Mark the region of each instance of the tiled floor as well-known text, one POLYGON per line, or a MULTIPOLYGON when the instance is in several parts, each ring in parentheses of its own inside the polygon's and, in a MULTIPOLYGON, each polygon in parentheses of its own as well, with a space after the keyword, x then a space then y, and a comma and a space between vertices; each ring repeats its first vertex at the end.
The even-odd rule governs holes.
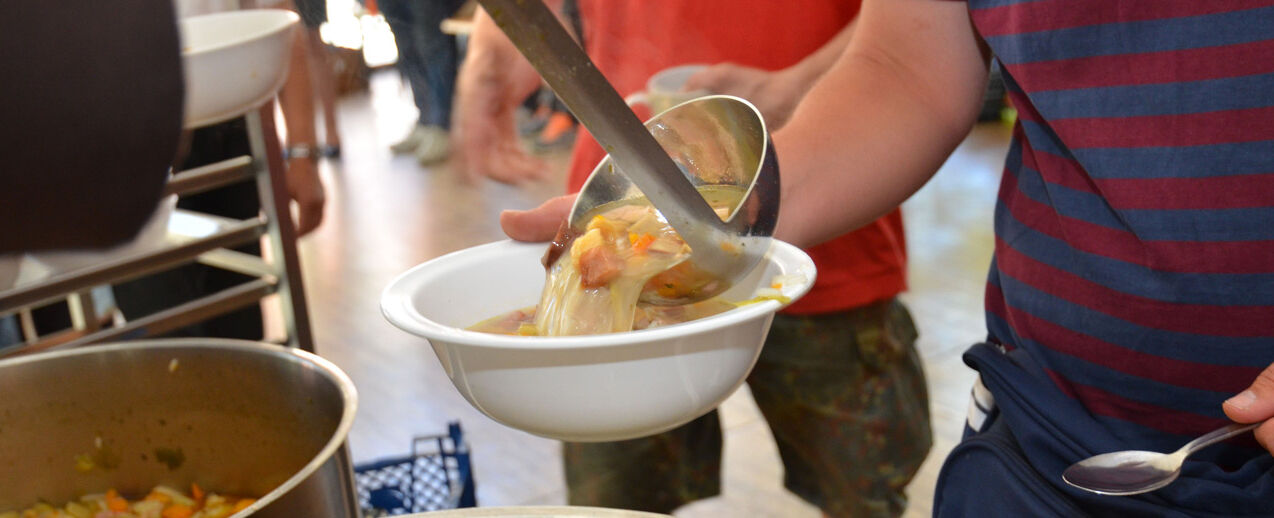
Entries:
MULTIPOLYGON (((477 413, 455 392, 427 344, 393 328, 379 314, 378 295, 392 277, 414 265, 444 253, 501 238, 496 218, 501 209, 530 207, 562 190, 565 155, 548 155, 554 173, 547 180, 518 188, 492 183, 468 185, 448 166, 421 168, 409 157, 392 157, 387 148, 414 122, 415 112, 399 77, 391 72, 374 75, 370 95, 354 95, 340 102, 344 159, 323 165, 329 196, 326 223, 300 246, 318 351, 344 368, 360 390, 360 409, 349 441, 356 461, 407 453, 412 435, 442 432, 448 420, 460 420, 473 449, 479 502, 485 506, 565 503, 565 495, 558 443, 506 428, 477 413)), ((912 502, 907 516, 929 516, 932 490, 941 460, 958 439, 972 372, 959 361, 961 350, 984 335, 981 314, 982 286, 992 247, 991 212, 1009 132, 997 124, 978 127, 931 182, 904 206, 910 257, 911 289, 905 296, 921 331, 920 346, 927 370, 934 416, 935 448, 909 490, 912 502)), ((745 387, 722 406, 726 440, 723 495, 682 508, 675 514, 686 517, 748 516, 815 517, 820 513, 781 488, 782 468, 770 434, 745 387)))

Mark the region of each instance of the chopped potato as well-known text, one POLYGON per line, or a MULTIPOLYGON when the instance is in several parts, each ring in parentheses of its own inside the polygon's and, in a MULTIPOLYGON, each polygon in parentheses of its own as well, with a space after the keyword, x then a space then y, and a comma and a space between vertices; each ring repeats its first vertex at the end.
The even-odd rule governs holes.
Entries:
POLYGON ((193 484, 189 495, 173 488, 161 485, 156 487, 148 494, 136 500, 129 500, 112 488, 105 493, 84 495, 77 501, 70 502, 59 508, 42 502, 22 511, 0 512, 0 518, 221 518, 225 518, 252 505, 257 499, 251 498, 230 497, 213 493, 206 493, 198 486, 193 484))

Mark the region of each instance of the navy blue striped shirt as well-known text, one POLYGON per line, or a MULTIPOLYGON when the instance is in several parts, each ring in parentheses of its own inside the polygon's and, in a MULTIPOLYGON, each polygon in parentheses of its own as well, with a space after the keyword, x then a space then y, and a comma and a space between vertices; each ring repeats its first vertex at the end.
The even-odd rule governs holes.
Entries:
MULTIPOLYGON (((1020 115, 1005 168, 995 219, 997 241, 986 294, 987 318, 991 339, 1011 348, 1024 348, 1048 372, 1058 390, 1080 403, 1109 434, 1141 449, 1173 450, 1188 439, 1227 423, 1220 404, 1246 387, 1274 360, 1274 0, 973 0, 969 2, 973 23, 1003 65, 1010 99, 1020 115)), ((1231 447, 1229 453, 1250 456, 1258 453, 1254 443, 1231 447)))

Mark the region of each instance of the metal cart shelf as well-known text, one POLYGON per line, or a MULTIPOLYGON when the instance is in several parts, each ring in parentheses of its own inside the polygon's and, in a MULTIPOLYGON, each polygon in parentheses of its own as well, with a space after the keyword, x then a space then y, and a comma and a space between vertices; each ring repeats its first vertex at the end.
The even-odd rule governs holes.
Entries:
POLYGON ((173 174, 166 187, 166 193, 182 197, 239 182, 256 181, 260 198, 261 214, 256 218, 238 220, 179 210, 174 212, 164 239, 127 255, 0 291, 0 316, 18 314, 23 324, 24 343, 0 349, 0 358, 40 351, 69 348, 99 342, 132 339, 158 335, 253 304, 275 293, 281 302, 287 344, 312 352, 314 348, 296 249, 296 234, 292 221, 284 176, 284 161, 274 121, 274 101, 244 113, 252 153, 173 174), (92 288, 128 281, 191 262, 196 262, 254 277, 247 282, 141 318, 116 324, 100 322, 94 310, 92 288), (40 335, 30 323, 30 309, 66 299, 72 322, 71 329, 40 335), (266 241, 262 256, 234 251, 233 247, 260 240, 264 236, 266 241))

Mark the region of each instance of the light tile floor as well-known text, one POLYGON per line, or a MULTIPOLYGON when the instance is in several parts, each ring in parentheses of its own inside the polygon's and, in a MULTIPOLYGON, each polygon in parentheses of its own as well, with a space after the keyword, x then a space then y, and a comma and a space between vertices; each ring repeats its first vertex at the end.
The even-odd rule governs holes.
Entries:
MULTIPOLYGON (((529 208, 563 189, 564 153, 546 156, 553 173, 544 181, 515 188, 494 183, 468 184, 448 165, 420 168, 411 157, 391 155, 387 147, 405 133, 416 117, 406 87, 392 71, 374 74, 370 93, 342 99, 340 108, 344 158, 321 167, 330 194, 325 224, 301 243, 301 256, 318 351, 349 373, 360 391, 360 409, 349 440, 356 462, 407 453, 413 435, 441 433, 449 420, 460 420, 473 450, 479 502, 485 506, 565 503, 565 492, 558 443, 504 427, 479 414, 454 391, 427 344, 391 327, 378 312, 378 294, 392 277, 416 264, 451 251, 501 238, 496 217, 503 208, 529 208)), ((983 283, 992 245, 991 213, 1008 138, 1008 130, 995 124, 977 127, 933 180, 904 205, 910 261, 910 290, 904 297, 920 327, 920 347, 930 385, 936 446, 909 489, 911 504, 906 516, 928 516, 940 461, 958 440, 973 373, 959 360, 964 348, 985 336, 981 313, 983 283)), ((745 387, 722 405, 726 442, 723 495, 684 507, 675 514, 684 517, 752 516, 815 517, 821 513, 781 488, 782 468, 770 433, 745 387)))

